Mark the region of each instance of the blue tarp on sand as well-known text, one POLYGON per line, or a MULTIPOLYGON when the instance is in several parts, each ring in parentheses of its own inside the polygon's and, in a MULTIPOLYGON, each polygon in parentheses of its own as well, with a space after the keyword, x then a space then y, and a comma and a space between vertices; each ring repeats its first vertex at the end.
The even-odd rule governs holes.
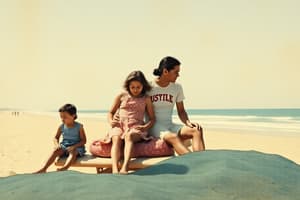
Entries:
POLYGON ((91 200, 102 199, 106 200, 115 199, 145 199, 154 200, 173 199, 186 200, 193 199, 197 200, 204 199, 246 199, 300 199, 300 166, 291 161, 280 156, 265 154, 253 151, 205 151, 174 158, 164 161, 152 167, 139 171, 127 176, 104 174, 100 175, 84 174, 72 171, 60 172, 55 172, 39 175, 20 175, 4 178, 0 178, 0 200, 20 199, 24 200, 28 199, 33 200, 53 199, 91 200))

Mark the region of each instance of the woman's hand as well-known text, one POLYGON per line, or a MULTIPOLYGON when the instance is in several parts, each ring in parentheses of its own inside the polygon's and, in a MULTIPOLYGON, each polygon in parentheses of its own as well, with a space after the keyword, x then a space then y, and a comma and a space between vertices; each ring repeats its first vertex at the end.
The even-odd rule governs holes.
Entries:
POLYGON ((201 127, 198 123, 194 123, 189 121, 187 121, 186 125, 191 128, 197 128, 198 131, 199 129, 200 131, 201 127))

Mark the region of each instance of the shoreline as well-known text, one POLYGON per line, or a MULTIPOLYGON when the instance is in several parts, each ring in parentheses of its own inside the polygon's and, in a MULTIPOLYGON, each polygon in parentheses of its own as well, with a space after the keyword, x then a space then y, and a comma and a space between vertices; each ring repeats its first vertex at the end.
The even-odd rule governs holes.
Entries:
MULTIPOLYGON (((190 120, 194 122, 198 122, 201 126, 206 128, 210 131, 218 132, 239 133, 266 135, 293 136, 297 136, 300 135, 300 117, 290 116, 289 117, 285 116, 243 116, 235 115, 237 116, 227 115, 205 115, 205 112, 203 115, 195 114, 189 114, 190 120)), ((107 121, 107 112, 99 111, 91 111, 78 111, 79 118, 85 119, 98 120, 104 123, 108 122, 107 121)), ((48 116, 55 117, 59 116, 58 112, 50 111, 19 111, 19 114, 25 114, 43 116, 48 116)), ((172 117, 174 123, 182 124, 175 112, 172 117)), ((2 113, 12 113, 13 111, 0 111, 0 115, 2 113)))

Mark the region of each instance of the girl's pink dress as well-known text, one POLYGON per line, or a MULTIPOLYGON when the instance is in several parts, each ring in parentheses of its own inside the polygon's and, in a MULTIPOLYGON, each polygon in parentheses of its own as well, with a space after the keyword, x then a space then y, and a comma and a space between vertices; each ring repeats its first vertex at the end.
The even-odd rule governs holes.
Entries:
POLYGON ((119 118, 119 122, 118 126, 112 128, 109 132, 107 136, 104 140, 105 143, 110 143, 111 141, 112 136, 120 136, 123 140, 125 136, 125 135, 134 133, 133 134, 137 133, 141 135, 143 139, 148 140, 147 136, 148 132, 142 132, 134 128, 138 125, 144 125, 144 118, 146 106, 146 97, 133 97, 128 94, 124 94, 122 98, 121 97, 121 102, 120 107, 117 114, 119 118))

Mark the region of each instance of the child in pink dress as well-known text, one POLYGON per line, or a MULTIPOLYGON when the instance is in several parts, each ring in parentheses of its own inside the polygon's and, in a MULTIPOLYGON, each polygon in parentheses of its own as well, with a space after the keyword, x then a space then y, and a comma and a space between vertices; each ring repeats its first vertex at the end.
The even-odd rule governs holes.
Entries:
POLYGON ((152 127, 154 123, 155 119, 154 114, 152 103, 150 97, 146 95, 146 92, 150 91, 151 88, 144 75, 141 71, 134 71, 130 73, 125 82, 124 87, 126 91, 117 96, 108 114, 108 120, 112 128, 107 137, 105 141, 107 143, 112 142, 111 156, 112 160, 112 173, 128 174, 128 164, 130 160, 133 144, 142 140, 148 140, 147 133, 148 129, 152 127), (124 162, 122 167, 120 172, 118 168, 118 163, 120 159, 121 155, 120 154, 123 141, 125 142, 124 155, 124 162), (150 120, 145 124, 144 118, 146 112, 150 120), (114 117, 116 113, 117 117, 114 117))

